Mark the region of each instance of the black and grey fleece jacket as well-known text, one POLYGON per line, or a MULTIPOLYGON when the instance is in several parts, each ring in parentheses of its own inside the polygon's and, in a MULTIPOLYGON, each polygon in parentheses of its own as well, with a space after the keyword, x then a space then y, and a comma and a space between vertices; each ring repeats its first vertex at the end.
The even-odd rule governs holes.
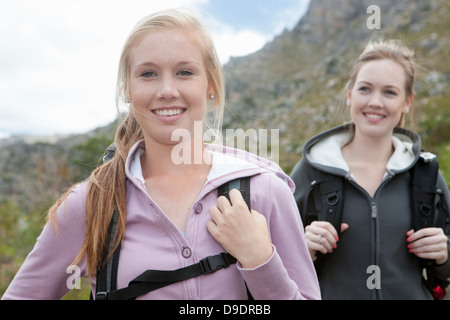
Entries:
MULTIPOLYGON (((316 265, 323 299, 433 299, 423 280, 423 272, 420 261, 415 255, 409 252, 406 233, 412 228, 409 185, 410 181, 410 168, 418 161, 421 148, 421 139, 416 133, 402 128, 395 128, 393 138, 394 152, 387 166, 384 178, 373 197, 354 181, 340 149, 351 140, 352 134, 351 126, 345 125, 324 132, 310 139, 303 148, 303 157, 295 167, 291 175, 296 185, 295 197, 305 225, 304 206, 308 192, 315 175, 314 170, 320 170, 344 178, 344 202, 342 221, 348 224, 349 228, 341 233, 337 247, 333 252, 322 256, 320 266, 316 265)), ((450 261, 435 268, 440 279, 450 278, 450 261)), ((444 192, 446 203, 450 206, 450 197, 447 185, 440 173, 437 184, 444 192)))

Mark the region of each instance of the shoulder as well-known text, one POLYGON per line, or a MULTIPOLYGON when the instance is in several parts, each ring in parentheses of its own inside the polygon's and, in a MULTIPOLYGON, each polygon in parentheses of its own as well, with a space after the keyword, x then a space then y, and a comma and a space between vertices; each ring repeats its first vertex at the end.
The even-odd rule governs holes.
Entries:
POLYGON ((275 211, 289 211, 289 208, 296 207, 295 201, 293 195, 294 188, 290 186, 287 182, 271 172, 265 172, 252 176, 250 184, 251 185, 250 192, 251 194, 252 208, 266 215, 275 213, 275 211))
POLYGON ((86 200, 88 189, 88 182, 84 182, 73 186, 55 205, 55 211, 49 217, 49 219, 55 229, 59 232, 68 229, 73 229, 72 226, 84 226, 86 219, 86 200))
POLYGON ((251 177, 251 183, 254 188, 258 191, 268 194, 276 193, 281 192, 287 193, 291 193, 294 191, 291 187, 291 181, 290 177, 286 176, 280 176, 273 172, 265 171, 267 172, 262 172, 251 177))
POLYGON ((296 164, 292 171, 290 175, 295 184, 297 193, 306 188, 304 187, 309 187, 312 181, 317 179, 317 173, 318 169, 312 166, 308 161, 303 158, 296 164))
POLYGON ((209 145, 208 150, 212 155, 212 165, 211 170, 208 176, 208 181, 217 180, 222 183, 239 178, 251 176, 253 180, 270 181, 273 179, 278 179, 283 183, 293 190, 295 188, 292 180, 276 162, 253 154, 243 150, 228 147, 218 146, 213 146, 209 145))
POLYGON ((64 208, 67 210, 77 210, 84 209, 86 202, 86 198, 89 186, 89 182, 84 182, 73 186, 68 192, 67 197, 64 202, 64 208))
POLYGON ((303 157, 301 160, 297 162, 292 171, 290 175, 293 180, 294 178, 294 181, 302 177, 311 167, 303 157))

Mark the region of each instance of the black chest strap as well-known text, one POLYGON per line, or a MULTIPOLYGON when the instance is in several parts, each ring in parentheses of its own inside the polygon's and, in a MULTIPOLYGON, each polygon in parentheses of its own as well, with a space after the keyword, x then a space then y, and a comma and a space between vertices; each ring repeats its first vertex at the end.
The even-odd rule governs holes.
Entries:
POLYGON ((224 252, 214 256, 209 256, 201 260, 197 263, 186 267, 174 270, 147 270, 132 280, 127 287, 121 289, 110 291, 101 291, 96 293, 96 300, 129 300, 145 294, 149 292, 177 282, 190 279, 202 275, 213 273, 236 262, 236 259, 229 254, 224 252))

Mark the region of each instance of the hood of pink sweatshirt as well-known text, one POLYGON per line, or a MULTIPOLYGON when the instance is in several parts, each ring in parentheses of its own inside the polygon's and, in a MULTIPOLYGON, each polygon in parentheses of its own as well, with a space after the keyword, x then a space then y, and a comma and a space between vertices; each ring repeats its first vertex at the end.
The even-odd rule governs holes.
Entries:
MULTIPOLYGON (((262 157, 255 155, 244 150, 223 146, 211 144, 207 144, 206 148, 212 156, 212 166, 209 174, 207 178, 207 184, 213 189, 227 182, 238 178, 256 175, 257 174, 273 174, 287 184, 293 193, 295 189, 295 185, 291 178, 283 171, 279 165, 272 161, 262 157)), ((130 151, 130 155, 127 160, 126 165, 126 171, 127 177, 133 181, 139 180, 141 183, 145 183, 142 173, 140 159, 145 149, 145 144, 143 140, 134 145, 130 151)))

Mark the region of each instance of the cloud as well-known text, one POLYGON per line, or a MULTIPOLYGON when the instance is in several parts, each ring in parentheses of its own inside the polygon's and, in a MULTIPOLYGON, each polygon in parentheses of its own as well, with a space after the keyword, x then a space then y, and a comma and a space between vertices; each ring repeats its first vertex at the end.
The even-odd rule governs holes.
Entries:
POLYGON ((208 18, 205 23, 207 25, 216 47, 220 59, 223 64, 227 63, 231 56, 243 56, 254 52, 258 50, 271 39, 270 35, 266 35, 250 29, 236 30, 231 26, 222 22, 215 18, 208 18))
POLYGON ((265 17, 271 17, 270 22, 272 30, 272 35, 277 35, 281 33, 285 28, 290 29, 294 28, 299 21, 301 17, 305 14, 309 6, 310 0, 290 0, 288 5, 280 7, 276 1, 271 2, 273 6, 265 6, 261 3, 258 7, 258 11, 259 9, 265 17), (278 6, 277 10, 274 8, 278 6))
POLYGON ((115 85, 119 55, 126 37, 136 22, 145 15, 165 8, 190 6, 199 9, 211 34, 223 63, 228 61, 229 56, 242 56, 256 51, 272 38, 274 34, 266 34, 254 29, 237 29, 228 22, 220 21, 220 17, 211 17, 200 10, 218 0, 171 0, 159 1, 137 0, 122 1, 88 0, 39 0, 16 0, 3 3, 0 13, 0 102, 0 138, 6 134, 30 134, 81 133, 113 121, 116 116, 115 101, 115 85))
POLYGON ((0 42, 2 49, 0 53, 0 132, 16 134, 28 133, 39 134, 70 133, 84 132, 93 128, 113 121, 116 116, 114 99, 117 64, 124 40, 135 23, 145 15, 166 8, 202 4, 204 0, 192 1, 180 0, 150 1, 139 0, 121 1, 57 1, 53 0, 27 1, 11 1, 3 6, 0 15, 0 42))

